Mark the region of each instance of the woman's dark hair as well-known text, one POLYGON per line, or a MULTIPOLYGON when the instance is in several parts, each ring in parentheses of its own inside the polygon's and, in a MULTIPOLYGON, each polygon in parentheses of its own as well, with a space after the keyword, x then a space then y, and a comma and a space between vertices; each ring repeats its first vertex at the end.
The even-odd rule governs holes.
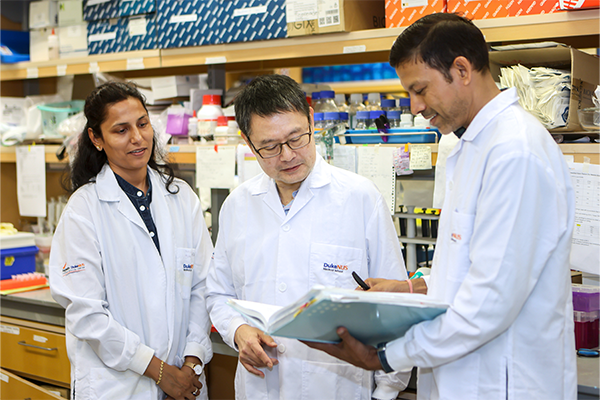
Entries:
POLYGON ((305 94, 298 83, 288 76, 275 74, 258 76, 250 82, 235 98, 235 108, 236 120, 240 129, 248 138, 251 134, 250 128, 252 115, 263 117, 289 112, 299 112, 305 115, 310 125, 310 109, 305 94))
POLYGON ((430 67, 441 72, 450 83, 452 79, 449 71, 455 59, 460 56, 464 57, 472 64, 476 71, 483 72, 489 69, 489 62, 488 47, 480 30, 469 20, 456 14, 442 13, 435 13, 421 18, 411 25, 400 34, 391 48, 389 60, 390 65, 395 68, 408 61, 422 61, 430 67))
MULTIPOLYGON (((87 122, 78 140, 76 154, 70 168, 71 192, 75 191, 80 187, 94 180, 103 167, 107 160, 105 151, 98 151, 89 137, 88 128, 92 129, 95 137, 102 138, 101 124, 105 121, 108 107, 119 102, 132 98, 138 99, 148 113, 143 95, 137 89, 133 83, 107 82, 98 87, 87 97, 84 108, 84 112, 87 122)), ((156 171, 164 178, 166 190, 173 194, 177 193, 179 189, 176 185, 172 188, 175 175, 172 167, 160 157, 155 140, 154 140, 148 166, 156 171)))

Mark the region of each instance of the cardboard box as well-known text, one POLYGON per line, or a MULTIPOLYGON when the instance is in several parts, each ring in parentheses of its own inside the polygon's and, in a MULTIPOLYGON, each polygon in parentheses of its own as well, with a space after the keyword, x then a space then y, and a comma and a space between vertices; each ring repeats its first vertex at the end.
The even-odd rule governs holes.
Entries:
POLYGON ((119 4, 119 8, 118 15, 122 17, 152 13, 156 11, 156 0, 120 0, 119 4))
POLYGON ((117 51, 119 32, 122 28, 121 26, 122 21, 119 19, 111 19, 107 20, 93 21, 88 23, 88 31, 87 35, 89 55, 99 54, 112 53, 117 51))
POLYGON ((86 21, 95 21, 114 18, 118 17, 119 9, 119 0, 84 0, 83 7, 83 19, 86 21))
POLYGON ((61 59, 65 58, 84 57, 88 55, 88 34, 87 23, 82 23, 82 24, 63 27, 59 27, 57 32, 59 39, 59 55, 61 59))
POLYGON ((217 15, 217 19, 220 25, 218 43, 225 43, 240 42, 282 38, 286 37, 287 33, 285 5, 285 0, 260 0, 252 2, 250 6, 247 0, 220 0, 217 15))
POLYGON ((510 16, 510 8, 513 3, 515 3, 515 0, 447 0, 447 13, 456 13, 469 19, 476 20, 494 18, 501 18, 510 16))
POLYGON ((387 0, 385 4, 386 27, 390 28, 402 26, 408 26, 422 17, 426 15, 443 12, 446 12, 447 6, 446 0, 387 0))
POLYGON ((36 29, 48 27, 56 27, 58 23, 58 8, 56 0, 44 0, 42 1, 32 1, 29 5, 29 29, 36 29))
POLYGON ((287 37, 291 37, 336 32, 345 32, 385 27, 385 0, 324 0, 307 5, 305 0, 286 0, 287 37), (315 4, 316 8, 310 5, 315 4))
POLYGON ((29 47, 30 61, 34 62, 43 61, 49 61, 49 55, 48 38, 54 28, 42 28, 40 29, 36 29, 30 30, 30 40, 29 47))
POLYGON ((600 8, 600 0, 559 0, 559 5, 562 10, 568 10, 592 8, 600 8))
POLYGON ((457 13, 467 18, 476 20, 496 18, 511 17, 526 15, 533 15, 551 13, 561 11, 559 8, 559 0, 540 0, 536 1, 526 0, 447 0, 447 12, 452 13, 457 13))
POLYGON ((156 15, 150 13, 150 15, 131 17, 122 19, 116 51, 118 52, 155 49, 157 48, 157 34, 156 15))
POLYGON ((541 66, 569 70, 571 74, 571 91, 567 123, 565 127, 553 129, 552 132, 582 131, 576 110, 593 106, 592 97, 594 91, 600 82, 600 63, 597 57, 564 45, 558 45, 557 47, 545 48, 531 48, 490 52, 490 69, 496 81, 502 67, 520 64, 529 68, 541 66))
POLYGON ((78 25, 83 23, 83 4, 82 0, 61 0, 58 4, 58 26, 65 26, 78 25))
POLYGON ((200 75, 179 75, 177 76, 169 76, 156 78, 152 78, 151 82, 151 86, 154 100, 179 97, 190 97, 190 89, 198 89, 200 86, 200 75))
POLYGON ((219 4, 218 0, 157 0, 157 19, 158 47, 162 49, 205 45, 218 43, 219 23, 216 17, 219 4))

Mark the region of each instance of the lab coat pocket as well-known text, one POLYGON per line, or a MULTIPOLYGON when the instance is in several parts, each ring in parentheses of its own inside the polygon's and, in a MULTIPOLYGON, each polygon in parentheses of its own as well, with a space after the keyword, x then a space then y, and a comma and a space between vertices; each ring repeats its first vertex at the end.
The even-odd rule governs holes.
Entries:
POLYGON ((360 400, 363 381, 363 375, 368 372, 353 366, 349 364, 337 362, 332 363, 322 362, 302 361, 302 399, 340 399, 349 400, 353 399, 360 400))
POLYGON ((357 286, 352 277, 352 272, 355 271, 360 274, 363 257, 363 250, 359 248, 348 247, 336 245, 317 243, 311 243, 310 254, 310 269, 309 286, 311 287, 317 284, 328 286, 347 288, 352 288, 357 286))
POLYGON ((451 281, 462 282, 470 267, 470 243, 474 226, 475 215, 462 213, 454 211, 452 215, 450 238, 448 248, 448 258, 451 270, 446 277, 451 281))
POLYGON ((92 368, 90 371, 90 379, 91 393, 94 399, 103 399, 110 400, 118 398, 125 398, 139 400, 151 398, 156 395, 153 389, 154 382, 130 370, 121 372, 106 368, 92 368))
POLYGON ((176 280, 179 291, 182 298, 186 299, 190 298, 192 282, 193 282, 193 273, 195 254, 195 250, 191 248, 177 248, 176 253, 176 280))

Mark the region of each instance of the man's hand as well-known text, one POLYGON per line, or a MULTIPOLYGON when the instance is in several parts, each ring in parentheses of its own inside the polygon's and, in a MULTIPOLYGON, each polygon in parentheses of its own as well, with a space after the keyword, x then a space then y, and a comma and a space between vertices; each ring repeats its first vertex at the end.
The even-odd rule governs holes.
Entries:
POLYGON ((303 343, 312 348, 323 351, 332 356, 347 362, 355 366, 368 370, 381 370, 382 367, 377 354, 377 349, 372 346, 363 344, 350 335, 346 328, 341 327, 336 330, 338 335, 342 340, 340 343, 334 344, 301 341, 303 343))
POLYGON ((265 376, 263 372, 257 369, 265 367, 272 371, 273 366, 278 364, 278 360, 274 358, 270 358, 263 349, 263 344, 273 348, 277 347, 276 343, 271 337, 260 330, 245 324, 236 329, 234 340, 239 350, 239 358, 241 363, 249 372, 262 378, 265 376))
MULTIPOLYGON (((405 280, 393 280, 378 278, 369 278, 364 281, 371 287, 369 291, 386 292, 403 292, 407 293, 411 291, 408 284, 405 280)), ((427 294, 427 286, 423 278, 418 278, 411 281, 413 288, 413 293, 427 294)))

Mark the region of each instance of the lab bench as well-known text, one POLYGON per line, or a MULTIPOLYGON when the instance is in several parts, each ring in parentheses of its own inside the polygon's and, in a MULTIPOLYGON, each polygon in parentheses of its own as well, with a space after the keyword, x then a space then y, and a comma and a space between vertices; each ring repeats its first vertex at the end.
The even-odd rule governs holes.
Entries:
MULTIPOLYGON (((70 365, 67 357, 64 336, 65 317, 64 310, 51 296, 49 288, 27 292, 1 296, 0 338, 3 356, 0 362, 1 368, 16 372, 20 376, 69 388, 70 365)), ((218 333, 212 331, 211 336, 215 358, 208 365, 208 389, 226 389, 223 384, 215 385, 215 380, 220 378, 211 375, 210 371, 213 366, 218 369, 218 375, 226 375, 231 384, 227 390, 233 393, 231 369, 237 363, 232 357, 237 357, 237 353, 225 344, 218 333)), ((578 400, 598 399, 600 394, 600 358, 578 357, 578 400)), ((10 374, 12 384, 31 389, 31 384, 3 370, 2 375, 2 393, 10 374)), ((37 397, 55 399, 60 397, 49 397, 37 397)), ((227 398, 216 396, 214 398, 227 398)))

